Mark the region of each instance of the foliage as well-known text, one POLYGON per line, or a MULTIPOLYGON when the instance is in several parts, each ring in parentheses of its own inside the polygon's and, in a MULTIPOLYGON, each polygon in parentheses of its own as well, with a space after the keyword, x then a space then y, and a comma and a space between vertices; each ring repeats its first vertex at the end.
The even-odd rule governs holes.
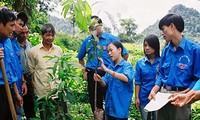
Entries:
POLYGON ((87 1, 81 0, 65 0, 62 4, 63 8, 62 13, 65 19, 68 13, 69 15, 70 13, 70 17, 73 21, 73 18, 80 29, 86 32, 88 31, 88 28, 91 23, 91 18, 92 12, 90 6, 87 1))
POLYGON ((88 34, 84 33, 82 33, 74 35, 69 34, 65 33, 66 34, 62 33, 58 33, 57 36, 57 37, 59 40, 59 41, 62 45, 63 46, 68 49, 70 50, 77 51, 80 47, 81 44, 83 40, 88 34))
POLYGON ((200 101, 198 101, 192 104, 192 120, 199 120, 200 118, 200 101))
POLYGON ((36 107, 42 105, 42 109, 38 110, 40 111, 44 111, 45 115, 46 115, 46 119, 61 119, 65 120, 65 119, 70 117, 68 114, 67 109, 68 111, 68 104, 73 103, 77 102, 76 101, 73 91, 73 87, 80 83, 76 82, 76 80, 79 80, 79 78, 80 77, 76 76, 77 71, 74 66, 71 65, 70 60, 72 60, 73 54, 68 51, 60 57, 55 57, 45 56, 51 60, 54 60, 55 62, 54 66, 52 68, 48 68, 53 70, 53 74, 49 74, 50 78, 51 78, 49 82, 52 84, 54 84, 59 83, 56 89, 52 91, 46 96, 38 98, 36 104, 37 102, 36 107))

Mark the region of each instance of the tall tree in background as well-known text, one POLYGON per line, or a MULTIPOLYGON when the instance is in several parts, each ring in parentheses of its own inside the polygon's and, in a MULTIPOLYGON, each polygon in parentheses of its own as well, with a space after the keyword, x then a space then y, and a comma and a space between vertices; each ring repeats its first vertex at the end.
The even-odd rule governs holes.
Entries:
POLYGON ((134 38, 137 34, 136 35, 136 30, 138 26, 135 24, 135 20, 133 18, 129 18, 127 19, 120 19, 120 23, 122 30, 121 28, 121 32, 118 36, 122 42, 135 42, 134 38))

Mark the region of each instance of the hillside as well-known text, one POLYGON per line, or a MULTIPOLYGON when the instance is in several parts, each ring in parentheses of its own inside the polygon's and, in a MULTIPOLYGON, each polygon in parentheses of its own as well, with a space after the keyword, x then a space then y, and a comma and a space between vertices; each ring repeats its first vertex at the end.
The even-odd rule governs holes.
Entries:
POLYGON ((56 32, 60 32, 67 33, 65 32, 70 33, 72 34, 73 32, 73 28, 72 30, 73 27, 69 20, 67 19, 63 19, 53 16, 49 16, 48 21, 48 22, 53 24, 55 26, 56 32))
MULTIPOLYGON (((170 13, 174 13, 179 14, 183 17, 185 24, 185 30, 183 32, 184 35, 193 40, 197 42, 200 42, 199 37, 200 39, 200 13, 196 10, 192 8, 189 8, 183 5, 179 4, 174 6, 167 12, 170 13)), ((162 38, 161 32, 158 27, 159 20, 157 21, 152 25, 151 25, 144 30, 141 34, 145 36, 151 34, 155 34, 159 36, 159 38, 162 38)))

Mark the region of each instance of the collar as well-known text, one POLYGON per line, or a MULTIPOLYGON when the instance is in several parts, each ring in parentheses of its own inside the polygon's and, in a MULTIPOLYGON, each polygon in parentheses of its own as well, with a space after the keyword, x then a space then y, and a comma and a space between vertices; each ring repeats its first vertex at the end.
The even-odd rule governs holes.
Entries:
MULTIPOLYGON (((41 50, 42 48, 46 50, 46 49, 42 43, 42 41, 39 45, 38 43, 38 46, 41 50)), ((52 42, 52 48, 51 46, 50 50, 54 48, 55 46, 52 42)))
POLYGON ((122 60, 116 65, 115 66, 113 61, 112 64, 112 66, 113 68, 117 66, 123 66, 124 65, 124 61, 125 61, 123 57, 122 60))
MULTIPOLYGON (((99 40, 101 38, 106 39, 107 38, 107 34, 106 33, 102 31, 102 33, 100 37, 99 36, 99 40)), ((90 35, 89 38, 90 39, 94 38, 93 35, 90 35)))
MULTIPOLYGON (((185 36, 182 35, 182 39, 179 44, 177 48, 185 49, 183 48, 185 48, 185 44, 186 40, 187 40, 185 36)), ((169 47, 171 50, 175 50, 173 48, 173 45, 174 44, 170 43, 169 47)))
MULTIPOLYGON (((147 56, 144 58, 144 62, 149 62, 150 64, 149 58, 147 56)), ((156 57, 153 63, 153 64, 159 62, 159 57, 156 57)))

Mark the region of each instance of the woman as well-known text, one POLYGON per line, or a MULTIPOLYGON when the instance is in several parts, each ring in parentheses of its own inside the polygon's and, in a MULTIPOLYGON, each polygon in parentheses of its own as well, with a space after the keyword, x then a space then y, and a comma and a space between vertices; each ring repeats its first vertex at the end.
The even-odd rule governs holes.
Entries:
POLYGON ((102 64, 101 65, 101 69, 106 72, 105 76, 101 78, 98 74, 94 74, 94 80, 99 82, 103 87, 107 87, 106 97, 105 104, 105 113, 108 120, 128 120, 129 107, 130 107, 133 94, 133 72, 132 65, 123 59, 123 47, 121 43, 117 41, 113 41, 115 42, 111 42, 108 46, 108 53, 110 58, 112 59, 113 63, 108 66, 108 68, 105 66, 103 61, 100 57, 99 59, 102 64))
POLYGON ((158 37, 155 35, 149 35, 144 39, 143 46, 145 57, 138 60, 136 64, 135 75, 135 103, 137 108, 140 112, 141 114, 142 120, 147 120, 147 115, 148 117, 148 119, 152 119, 155 120, 156 118, 156 112, 149 113, 149 115, 144 111, 144 107, 148 104, 149 100, 148 99, 148 95, 149 95, 151 90, 155 84, 156 79, 160 61, 160 45, 158 37))

